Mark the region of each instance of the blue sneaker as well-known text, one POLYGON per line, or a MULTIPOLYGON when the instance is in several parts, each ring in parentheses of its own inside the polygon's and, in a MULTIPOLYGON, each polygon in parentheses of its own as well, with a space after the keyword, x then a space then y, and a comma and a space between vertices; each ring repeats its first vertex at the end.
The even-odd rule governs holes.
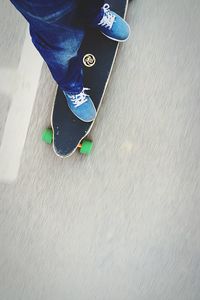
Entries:
POLYGON ((127 22, 120 16, 114 12, 110 10, 110 5, 106 3, 102 8, 98 16, 97 17, 97 22, 96 27, 100 29, 100 30, 104 35, 110 39, 115 41, 122 42, 126 41, 129 37, 130 33, 130 28, 127 22))
POLYGON ((91 122, 95 119, 96 115, 96 110, 92 100, 89 95, 85 93, 85 91, 90 89, 84 87, 80 94, 73 94, 63 91, 67 101, 67 103, 70 109, 74 115, 82 121, 85 122, 91 122))

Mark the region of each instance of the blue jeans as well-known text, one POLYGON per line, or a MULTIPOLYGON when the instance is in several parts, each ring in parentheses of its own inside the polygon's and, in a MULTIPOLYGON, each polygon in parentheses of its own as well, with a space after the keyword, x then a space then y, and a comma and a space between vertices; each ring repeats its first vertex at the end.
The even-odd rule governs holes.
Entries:
POLYGON ((30 24, 30 32, 33 43, 44 59, 48 66, 54 79, 62 90, 71 93, 79 93, 83 87, 83 79, 82 62, 80 50, 80 47, 85 34, 85 29, 99 13, 100 9, 104 5, 104 0, 22 0, 10 0, 14 5, 22 14, 30 24))

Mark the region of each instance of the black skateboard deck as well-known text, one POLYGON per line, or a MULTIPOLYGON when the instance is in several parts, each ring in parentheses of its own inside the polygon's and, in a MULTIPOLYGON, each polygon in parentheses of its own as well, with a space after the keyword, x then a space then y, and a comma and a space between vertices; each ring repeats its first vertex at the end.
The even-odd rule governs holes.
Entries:
MULTIPOLYGON (((117 52, 118 47, 118 43, 107 38, 100 32, 93 29, 89 29, 86 34, 85 38, 82 45, 84 76, 84 87, 90 88, 89 94, 91 97, 98 112, 107 85, 109 80, 110 76, 117 52)), ((95 120, 93 122, 87 123, 83 122, 76 117, 69 109, 63 92, 58 88, 52 112, 51 123, 53 131, 53 149, 58 156, 65 157, 70 156, 76 149, 81 142, 87 135, 90 131, 95 120)), ((109 3, 111 9, 123 17, 125 16, 128 5, 128 0, 119 1, 115 0, 110 0, 109 3)))

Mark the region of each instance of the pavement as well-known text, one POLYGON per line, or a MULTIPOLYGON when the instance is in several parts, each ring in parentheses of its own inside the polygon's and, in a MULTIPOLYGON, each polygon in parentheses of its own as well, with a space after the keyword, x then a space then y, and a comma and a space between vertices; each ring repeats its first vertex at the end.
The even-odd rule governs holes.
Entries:
MULTIPOLYGON (((93 152, 88 158, 75 153, 70 159, 61 159, 55 156, 51 148, 41 142, 41 132, 50 122, 51 108, 56 87, 46 66, 43 65, 36 96, 33 103, 31 112, 26 120, 27 130, 17 172, 13 161, 14 173, 7 177, 0 179, 0 299, 5 300, 129 300, 135 299, 140 300, 199 300, 200 290, 200 161, 200 140, 199 136, 200 120, 200 4, 198 0, 170 0, 166 1, 152 0, 131 1, 127 18, 133 31, 129 41, 121 46, 109 85, 100 112, 90 136, 94 142, 93 152)), ((1 18, 0 28, 4 28, 5 39, 0 46, 0 72, 6 68, 17 70, 20 63, 20 55, 13 55, 22 53, 25 38, 26 24, 4 0, 1 13, 6 18, 12 13, 18 25, 10 28, 12 33, 7 38, 7 32, 1 18)), ((0 149, 5 136, 5 129, 15 94, 8 95, 1 84, 0 93, 1 100, 0 119, 0 149)), ((20 128, 15 123, 16 135, 20 134, 20 128)), ((13 152, 18 151, 16 144, 13 144, 13 152)))

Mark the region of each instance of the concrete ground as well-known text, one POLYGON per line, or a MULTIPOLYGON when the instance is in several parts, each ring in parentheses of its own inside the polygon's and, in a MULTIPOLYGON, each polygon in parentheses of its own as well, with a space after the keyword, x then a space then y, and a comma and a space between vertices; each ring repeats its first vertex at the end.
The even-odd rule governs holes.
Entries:
MULTIPOLYGON (((200 2, 196 0, 170 0, 166 1, 152 0, 137 0, 131 2, 128 14, 128 20, 132 29, 132 35, 129 41, 121 47, 110 83, 101 109, 91 134, 95 144, 94 151, 90 157, 82 157, 77 153, 69 159, 62 160, 55 156, 51 148, 41 142, 40 137, 42 131, 49 123, 55 85, 46 67, 43 67, 37 95, 34 104, 24 148, 21 157, 19 172, 15 181, 2 181, 0 187, 0 299, 5 300, 134 300, 199 300, 200 290, 200 145, 199 131, 200 125, 200 2)), ((7 110, 0 110, 2 122, 2 139, 4 135, 3 127, 9 114, 9 104, 7 110)), ((3 51, 1 45, 1 68, 5 62, 9 63, 7 48, 3 51)), ((19 21, 17 29, 23 32, 24 21, 19 21)), ((11 48, 21 41, 17 36, 14 45, 10 43, 11 48)), ((12 8, 3 6, 5 14, 12 8)), ((16 135, 19 133, 16 125, 16 135)))

